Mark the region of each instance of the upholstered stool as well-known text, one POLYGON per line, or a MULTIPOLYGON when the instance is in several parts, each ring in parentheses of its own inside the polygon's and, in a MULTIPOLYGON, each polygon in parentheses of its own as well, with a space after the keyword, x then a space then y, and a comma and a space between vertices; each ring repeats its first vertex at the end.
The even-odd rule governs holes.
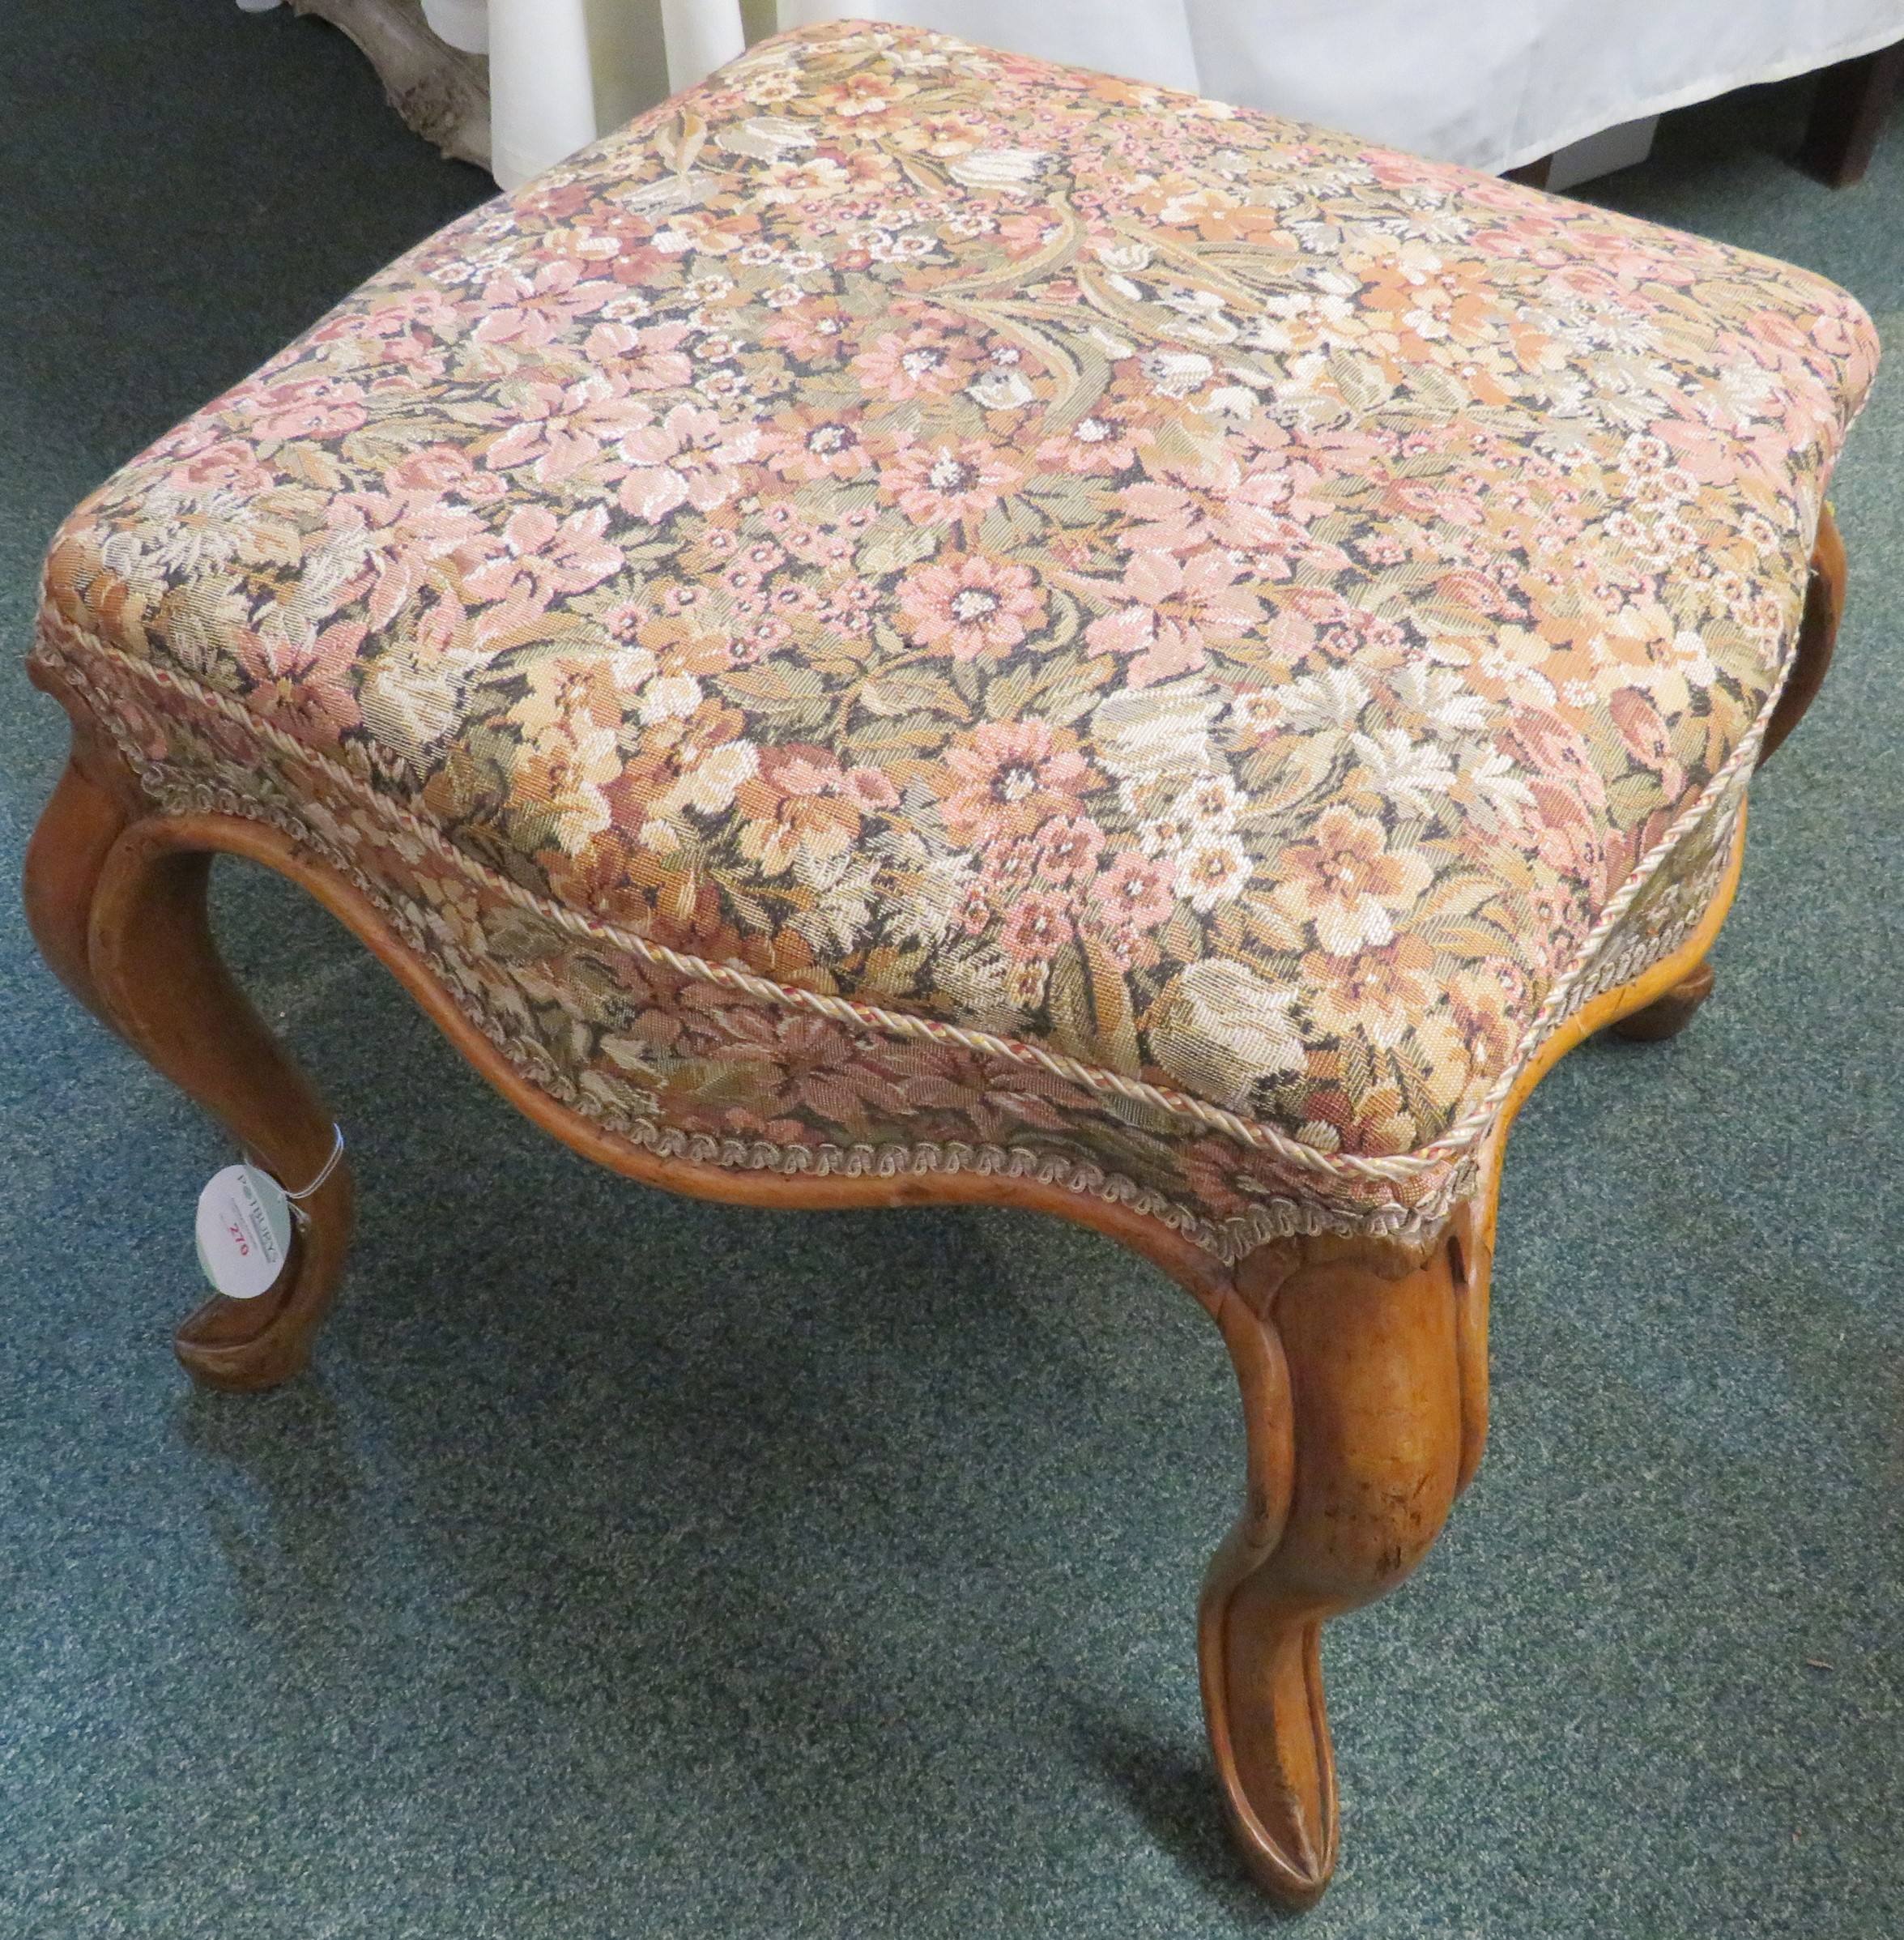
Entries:
MULTIPOLYGON (((1745 785, 1822 673, 1842 580, 1822 492, 1876 355, 1868 320, 1836 288, 1755 256, 1215 104, 903 31, 849 24, 783 37, 409 255, 89 498, 53 544, 33 673, 71 714, 75 755, 32 845, 28 893, 40 946, 66 983, 289 1187, 307 1187, 334 1153, 332 1121, 220 968, 203 916, 209 857, 249 856, 299 882, 367 942, 485 1077, 556 1136, 639 1180, 746 1203, 816 1208, 962 1200, 1038 1207, 1117 1235, 1205 1303, 1233 1354, 1249 1428, 1246 1507, 1203 1590, 1202 1682, 1215 1759, 1248 1864, 1286 1902, 1313 1899, 1335 1863, 1337 1813, 1317 1648, 1323 1620, 1392 1588, 1423 1555, 1482 1452, 1491 1219, 1508 1122, 1543 1070, 1604 1024, 1656 1035, 1689 1016, 1739 868, 1745 785)), ((275 1287, 201 1307, 177 1345, 199 1380, 258 1388, 301 1367, 344 1263, 351 1187, 341 1166, 314 1192, 275 1287)))

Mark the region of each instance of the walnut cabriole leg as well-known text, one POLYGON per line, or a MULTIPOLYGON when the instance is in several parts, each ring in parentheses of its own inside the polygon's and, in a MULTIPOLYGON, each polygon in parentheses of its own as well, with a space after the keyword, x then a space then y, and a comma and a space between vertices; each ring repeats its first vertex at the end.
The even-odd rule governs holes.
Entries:
MULTIPOLYGON (((94 731, 82 705, 38 666, 34 676, 66 705, 74 721, 74 753, 29 842, 23 892, 29 925, 45 961, 72 992, 222 1123, 241 1147, 287 1185, 296 1188, 317 1177, 333 1149, 333 1123, 308 1084, 272 1037, 217 956, 204 903, 211 855, 182 845, 176 825, 153 814, 127 768, 94 731)), ((351 1225, 352 1192, 347 1166, 340 1163, 305 1206, 284 1273, 269 1292, 250 1302, 212 1297, 177 1330, 174 1349, 194 1379, 210 1387, 244 1391, 276 1385, 303 1367, 343 1270, 351 1225)), ((181 1232, 190 1222, 190 1206, 180 1208, 181 1232)))
POLYGON ((76 735, 70 758, 28 843, 22 891, 28 926, 45 961, 69 991, 96 1015, 109 1023, 93 983, 89 959, 90 919, 95 894, 107 855, 130 819, 130 809, 96 751, 76 735))
MULTIPOLYGON (((183 845, 180 830, 162 817, 133 823, 115 842, 101 871, 92 909, 89 961, 94 986, 111 1021, 147 1060, 207 1110, 255 1161, 292 1190, 317 1179, 332 1153, 333 1119, 225 968, 211 936, 205 902, 211 855, 183 845)), ((347 1166, 339 1162, 322 1187, 305 1202, 285 1270, 270 1291, 251 1301, 211 1297, 178 1328, 173 1344, 181 1363, 202 1385, 236 1391, 273 1387, 303 1369, 343 1269, 351 1233, 353 1191, 347 1166)))
MULTIPOLYGON (((1823 510, 1807 586, 1805 603, 1792 663, 1762 739, 1757 765, 1761 768, 1797 726, 1821 689, 1833 658, 1845 601, 1847 569, 1845 549, 1829 505, 1823 510)), ((1711 994, 1715 977, 1710 964, 1703 963, 1653 1004, 1611 1025, 1615 1034, 1634 1042, 1662 1042, 1681 1032, 1711 994)))
POLYGON ((1382 1243, 1312 1240, 1264 1248, 1245 1262, 1218 1315, 1239 1374, 1249 1436, 1250 1482, 1246 1511, 1212 1562, 1202 1597, 1199 1644, 1206 1721, 1234 1839, 1252 1875, 1275 1899, 1295 1909, 1313 1904, 1329 1882, 1339 1847, 1337 1793, 1319 1656, 1323 1623, 1395 1588, 1425 1555, 1479 1456, 1485 1426, 1485 1282, 1470 1287, 1470 1262, 1452 1233, 1417 1260, 1382 1243))

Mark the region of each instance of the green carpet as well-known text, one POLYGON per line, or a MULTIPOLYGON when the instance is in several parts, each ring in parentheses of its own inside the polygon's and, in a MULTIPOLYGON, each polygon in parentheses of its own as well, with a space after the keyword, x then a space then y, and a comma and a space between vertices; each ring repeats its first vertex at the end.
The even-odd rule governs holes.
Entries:
MULTIPOLYGON (((232 867, 218 893, 232 955, 347 1126, 364 1196, 356 1264, 313 1375, 262 1400, 195 1395, 168 1355, 169 1325, 198 1298, 190 1215, 222 1137, 57 989, 0 898, 0 1936, 7 1940, 867 1936, 1226 1936, 1276 1930, 1219 1834, 1193 1676, 1195 1593, 1239 1491, 1238 1413, 1214 1329, 1154 1272, 1082 1230, 1002 1213, 771 1216, 660 1196, 591 1169, 530 1129, 467 1073, 362 950, 282 883, 232 867)), ((1343 1870, 1307 1936, 1889 1936, 1904 1929, 1901 1711, 1904 949, 1901 936, 1904 383, 1889 373, 1853 443, 1836 494, 1855 576, 1839 669, 1756 794, 1753 850, 1707 1011, 1671 1047, 1591 1046, 1549 1078, 1514 1137, 1498 1261, 1493 1451, 1435 1554, 1394 1598, 1335 1627, 1327 1652, 1345 1803, 1343 1870)), ((62 720, 19 675, 39 552, 63 510, 112 468, 488 185, 406 135, 356 51, 325 27, 210 0, 0 2, 0 838, 11 872, 62 756, 62 720)), ((1862 188, 1834 196, 1787 167, 1808 96, 1804 82, 1669 118, 1655 161, 1600 187, 1607 201, 1809 263, 1904 326, 1904 128, 1862 188)))

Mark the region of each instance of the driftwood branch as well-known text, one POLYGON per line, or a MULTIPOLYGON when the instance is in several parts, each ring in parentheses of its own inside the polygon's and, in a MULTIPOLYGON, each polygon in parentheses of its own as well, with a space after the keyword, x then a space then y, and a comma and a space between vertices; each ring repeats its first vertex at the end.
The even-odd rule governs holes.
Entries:
POLYGON ((388 99, 411 129, 435 144, 448 157, 490 167, 490 123, 488 65, 483 58, 454 49, 437 37, 426 23, 419 0, 289 0, 294 11, 321 18, 339 28, 365 53, 383 81, 388 99))

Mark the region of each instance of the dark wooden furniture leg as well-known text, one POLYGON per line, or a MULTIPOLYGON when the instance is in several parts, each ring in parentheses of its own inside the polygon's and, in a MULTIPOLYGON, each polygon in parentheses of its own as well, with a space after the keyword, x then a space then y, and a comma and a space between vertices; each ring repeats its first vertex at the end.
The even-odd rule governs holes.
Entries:
MULTIPOLYGON (((1761 741, 1757 765, 1761 768, 1800 721, 1821 689, 1832 659, 1844 605, 1847 566, 1843 545, 1829 505, 1822 514, 1807 589, 1805 605, 1792 665, 1761 741)), ((1633 1042, 1654 1042, 1672 1038, 1685 1029, 1711 994, 1715 979, 1710 965, 1702 962, 1688 977, 1653 1004, 1612 1025, 1616 1034, 1633 1042)))
POLYGON ((1835 189, 1852 185, 1864 177, 1904 75, 1904 41, 1821 70, 1812 110, 1800 155, 1800 167, 1835 189))
POLYGON ((1702 962, 1677 985, 1642 1011, 1616 1022, 1612 1028, 1616 1035, 1635 1042, 1655 1042, 1671 1038, 1684 1030, 1712 993, 1715 979, 1711 965, 1702 962))
POLYGON ((1797 726, 1821 689, 1833 658, 1845 603, 1848 569, 1845 548, 1829 505, 1821 515, 1807 586, 1805 603, 1792 664, 1761 742, 1757 765, 1761 768, 1797 726))

